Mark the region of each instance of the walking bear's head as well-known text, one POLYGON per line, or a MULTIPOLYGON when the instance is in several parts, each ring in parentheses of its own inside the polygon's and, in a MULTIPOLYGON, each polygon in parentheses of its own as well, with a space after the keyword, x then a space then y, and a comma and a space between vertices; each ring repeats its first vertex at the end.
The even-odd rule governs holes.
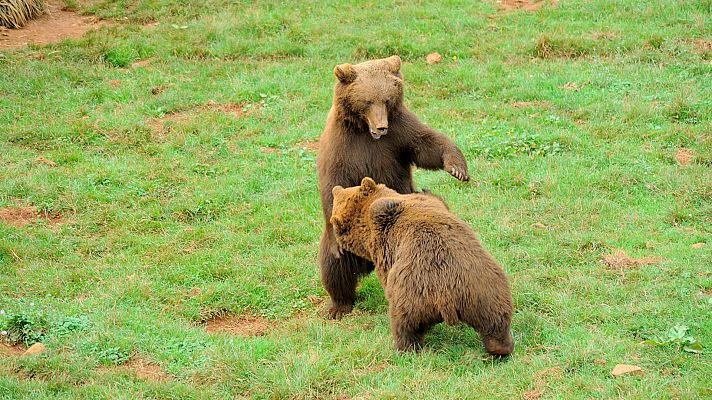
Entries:
POLYGON ((333 198, 333 209, 330 221, 333 227, 337 241, 342 248, 359 256, 371 260, 373 259, 368 248, 369 242, 377 236, 383 234, 390 224, 394 223, 403 204, 398 193, 382 184, 378 184, 369 177, 364 177, 360 186, 345 188, 336 185, 332 190, 333 198))

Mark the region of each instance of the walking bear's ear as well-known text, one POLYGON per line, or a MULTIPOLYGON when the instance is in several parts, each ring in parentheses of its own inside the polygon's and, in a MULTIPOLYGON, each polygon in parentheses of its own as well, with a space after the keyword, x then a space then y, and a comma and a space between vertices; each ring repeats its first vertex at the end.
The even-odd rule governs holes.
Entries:
POLYGON ((380 229, 384 229, 393 224, 394 224, 403 209, 404 200, 393 198, 382 198, 373 202, 369 208, 370 217, 374 224, 380 229))
POLYGON ((338 78, 341 83, 348 84, 352 82, 356 79, 357 73, 353 65, 347 63, 338 65, 334 68, 334 75, 338 78))
POLYGON ((361 182, 361 190, 362 194, 367 195, 371 193, 375 190, 377 185, 375 181, 372 178, 368 177, 364 177, 361 182))
POLYGON ((332 188, 332 195, 334 196, 338 193, 343 190, 343 187, 338 185, 332 188))
POLYGON ((401 59, 398 55, 394 55, 385 59, 386 65, 387 63, 388 70, 394 74, 398 74, 401 68, 401 59))

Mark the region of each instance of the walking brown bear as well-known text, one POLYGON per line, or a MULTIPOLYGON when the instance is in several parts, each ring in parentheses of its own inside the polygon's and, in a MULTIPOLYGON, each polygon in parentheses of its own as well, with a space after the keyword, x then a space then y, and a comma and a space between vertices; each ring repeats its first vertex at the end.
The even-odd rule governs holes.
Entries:
POLYGON ((424 335, 433 324, 444 322, 451 325, 463 321, 479 332, 486 350, 492 354, 502 356, 509 355, 514 347, 510 329, 512 314, 512 297, 504 271, 483 247, 470 227, 452 214, 441 200, 431 195, 419 194, 402 195, 367 177, 362 180, 361 185, 345 189, 340 186, 333 187, 333 213, 331 220, 337 241, 345 249, 374 262, 377 275, 384 289, 389 305, 389 317, 396 346, 400 351, 415 350, 421 348, 424 335))
POLYGON ((400 193, 407 194, 415 191, 412 175, 413 166, 428 169, 444 169, 459 180, 465 181, 469 179, 466 161, 462 153, 450 139, 421 122, 403 103, 403 77, 400 71, 401 60, 397 55, 388 58, 369 61, 355 65, 342 64, 335 67, 334 74, 338 78, 334 88, 333 102, 324 132, 320 140, 317 161, 320 193, 325 223, 325 228, 320 242, 319 257, 321 280, 332 300, 327 309, 327 317, 338 319, 351 311, 356 298, 356 287, 359 278, 373 270, 373 264, 352 253, 341 251, 335 240, 329 220, 332 213, 332 187, 339 185, 346 187, 358 185, 363 177, 370 176, 400 193))

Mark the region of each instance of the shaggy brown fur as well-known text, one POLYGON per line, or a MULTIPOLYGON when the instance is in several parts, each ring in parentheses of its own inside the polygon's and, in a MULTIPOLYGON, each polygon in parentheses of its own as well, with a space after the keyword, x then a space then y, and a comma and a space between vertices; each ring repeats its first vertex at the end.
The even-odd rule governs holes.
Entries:
POLYGON ((333 103, 324 133, 321 137, 317 159, 321 199, 325 222, 325 229, 321 239, 319 254, 321 279, 332 300, 327 309, 327 315, 332 318, 338 318, 351 311, 356 297, 356 286, 359 278, 373 270, 373 264, 349 252, 341 252, 334 238, 331 225, 332 190, 333 186, 355 186, 366 176, 372 177, 401 193, 411 193, 415 191, 412 175, 413 166, 429 169, 444 169, 457 178, 464 181, 469 179, 465 159, 455 144, 445 136, 422 123, 403 104, 403 77, 400 71, 401 61, 397 55, 384 59, 370 61, 355 65, 342 64, 335 67, 334 74, 338 79, 334 89, 333 103))
POLYGON ((442 321, 450 325, 463 321, 478 331, 487 351, 495 355, 509 355, 514 346, 510 330, 512 311, 512 298, 504 271, 480 243, 470 227, 450 213, 442 201, 430 195, 418 194, 402 195, 366 177, 359 186, 344 189, 339 186, 333 188, 333 214, 331 220, 338 243, 345 249, 374 262, 377 275, 383 286, 389 303, 389 314, 392 331, 398 350, 411 350, 421 348, 424 334, 431 326, 442 321))

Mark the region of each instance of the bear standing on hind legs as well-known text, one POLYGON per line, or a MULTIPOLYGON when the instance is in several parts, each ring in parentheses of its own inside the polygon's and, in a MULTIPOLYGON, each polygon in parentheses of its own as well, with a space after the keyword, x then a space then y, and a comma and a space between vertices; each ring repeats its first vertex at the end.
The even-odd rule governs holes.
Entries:
POLYGON ((459 180, 465 181, 469 179, 466 161, 462 153, 450 139, 421 122, 403 103, 404 76, 400 73, 401 60, 397 55, 388 58, 369 61, 355 65, 342 64, 335 67, 334 74, 337 79, 334 89, 333 103, 320 141, 317 162, 320 194, 325 223, 325 228, 320 242, 319 257, 321 280, 332 300, 327 309, 327 317, 338 319, 352 310, 356 297, 356 286, 360 277, 373 271, 374 267, 372 263, 347 251, 342 251, 336 241, 330 221, 333 201, 332 188, 337 185, 345 187, 358 186, 364 177, 368 176, 402 194, 415 193, 412 175, 413 166, 432 170, 443 169, 459 180))

